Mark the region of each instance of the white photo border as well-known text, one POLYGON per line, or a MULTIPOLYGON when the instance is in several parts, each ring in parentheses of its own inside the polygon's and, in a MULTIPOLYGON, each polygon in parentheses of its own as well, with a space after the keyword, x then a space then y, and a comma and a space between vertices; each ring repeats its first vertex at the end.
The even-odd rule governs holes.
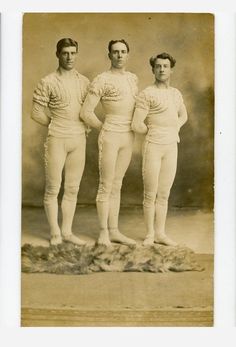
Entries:
POLYGON ((235 48, 235 22, 236 5, 227 0, 213 4, 210 0, 187 1, 165 1, 160 3, 149 0, 115 4, 107 1, 91 1, 87 0, 85 4, 76 1, 68 0, 64 2, 44 0, 38 2, 13 0, 2 1, 0 6, 1 16, 1 121, 0 125, 1 135, 1 160, 0 191, 1 195, 0 214, 0 327, 3 331, 1 337, 11 345, 10 341, 26 346, 34 344, 34 346, 56 342, 58 347, 68 343, 68 338, 73 339, 73 343, 82 342, 87 345, 100 342, 104 346, 109 345, 117 346, 132 341, 137 345, 142 345, 148 341, 165 342, 165 346, 170 346, 179 342, 184 346, 199 346, 199 343, 217 343, 221 345, 226 342, 229 347, 236 339, 236 285, 235 270, 236 258, 235 187, 236 168, 235 137, 236 128, 235 119, 236 112, 235 105, 235 84, 236 78, 235 63, 236 59, 235 48), (103 329, 93 328, 93 334, 89 328, 48 329, 20 328, 20 243, 21 223, 20 219, 21 203, 21 125, 22 91, 22 21, 24 12, 185 12, 213 13, 215 17, 215 94, 216 98, 215 129, 215 286, 215 328, 137 328, 119 329, 109 328, 103 329))

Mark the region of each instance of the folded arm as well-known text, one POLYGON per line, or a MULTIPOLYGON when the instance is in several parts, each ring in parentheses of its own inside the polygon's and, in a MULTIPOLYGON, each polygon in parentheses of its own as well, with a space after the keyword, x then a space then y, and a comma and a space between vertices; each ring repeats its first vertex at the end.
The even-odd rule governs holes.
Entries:
POLYGON ((38 123, 45 126, 48 126, 51 120, 47 115, 46 113, 46 109, 47 107, 41 105, 35 102, 33 102, 33 104, 31 114, 31 118, 38 123))
POLYGON ((94 111, 100 100, 100 97, 90 93, 88 94, 87 94, 86 98, 81 110, 80 117, 86 124, 99 130, 101 129, 103 124, 98 118, 95 114, 94 111))
POLYGON ((148 112, 149 111, 141 108, 136 108, 134 114, 132 122, 131 127, 133 131, 142 134, 146 134, 148 130, 148 129, 145 123, 144 122, 147 116, 148 112))
POLYGON ((187 112, 186 108, 184 104, 182 104, 179 110, 178 115, 179 118, 178 119, 179 129, 185 124, 188 118, 187 112))

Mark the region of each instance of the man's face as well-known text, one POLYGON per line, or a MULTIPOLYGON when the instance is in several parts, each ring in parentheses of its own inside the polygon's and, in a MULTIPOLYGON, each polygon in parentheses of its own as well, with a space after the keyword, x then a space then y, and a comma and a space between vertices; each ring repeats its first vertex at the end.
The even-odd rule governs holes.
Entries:
POLYGON ((118 43, 113 44, 111 48, 111 52, 108 55, 111 61, 112 68, 113 67, 119 69, 121 69, 125 67, 128 59, 128 53, 127 48, 125 44, 121 42, 116 42, 118 43))
POLYGON ((169 59, 164 59, 158 58, 155 63, 155 65, 153 69, 153 72, 157 81, 164 82, 169 80, 172 72, 172 70, 169 59))
POLYGON ((68 71, 74 68, 75 63, 77 55, 76 47, 72 46, 68 46, 70 47, 63 47, 60 53, 58 54, 57 55, 59 62, 59 66, 68 71))

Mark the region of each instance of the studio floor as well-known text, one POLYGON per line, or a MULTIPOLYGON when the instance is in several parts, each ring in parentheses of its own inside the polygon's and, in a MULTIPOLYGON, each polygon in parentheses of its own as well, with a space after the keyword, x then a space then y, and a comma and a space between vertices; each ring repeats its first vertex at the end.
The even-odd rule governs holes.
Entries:
MULTIPOLYGON (((194 209, 175 209, 169 211, 166 228, 168 235, 180 244, 191 248, 196 254, 197 261, 206 268, 201 272, 192 271, 177 273, 173 272, 163 273, 97 273, 86 275, 60 275, 40 273, 32 274, 22 274, 22 326, 213 326, 213 213, 194 209)), ((46 217, 42 208, 27 208, 22 209, 22 245, 27 243, 45 246, 49 246, 49 235, 46 217)), ((73 227, 74 233, 90 243, 94 243, 98 235, 98 226, 96 210, 94 206, 77 206, 73 227)), ((122 207, 120 214, 120 230, 126 235, 135 239, 140 245, 145 235, 142 207, 122 207)))

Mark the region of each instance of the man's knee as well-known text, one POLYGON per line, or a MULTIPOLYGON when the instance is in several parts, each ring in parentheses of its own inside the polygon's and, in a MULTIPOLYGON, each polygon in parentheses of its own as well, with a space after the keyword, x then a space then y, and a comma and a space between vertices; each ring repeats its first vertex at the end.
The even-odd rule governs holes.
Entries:
POLYGON ((167 191, 158 192, 156 202, 158 205, 165 206, 168 204, 169 194, 170 196, 170 192, 169 190, 167 191))
POLYGON ((143 203, 144 207, 150 207, 154 205, 156 200, 156 193, 152 192, 148 192, 146 191, 144 192, 144 196, 143 203))
POLYGON ((60 185, 56 185, 48 184, 46 186, 44 197, 44 203, 47 204, 47 203, 57 199, 60 189, 60 185))
POLYGON ((96 201, 108 201, 112 190, 112 183, 110 182, 100 182, 99 185, 98 191, 96 199, 96 201))
POLYGON ((122 184, 122 180, 115 180, 112 185, 111 193, 111 197, 115 197, 120 194, 120 192, 122 184))
POLYGON ((70 201, 74 201, 77 200, 77 197, 79 189, 79 185, 66 185, 65 184, 64 189, 63 199, 70 201))

